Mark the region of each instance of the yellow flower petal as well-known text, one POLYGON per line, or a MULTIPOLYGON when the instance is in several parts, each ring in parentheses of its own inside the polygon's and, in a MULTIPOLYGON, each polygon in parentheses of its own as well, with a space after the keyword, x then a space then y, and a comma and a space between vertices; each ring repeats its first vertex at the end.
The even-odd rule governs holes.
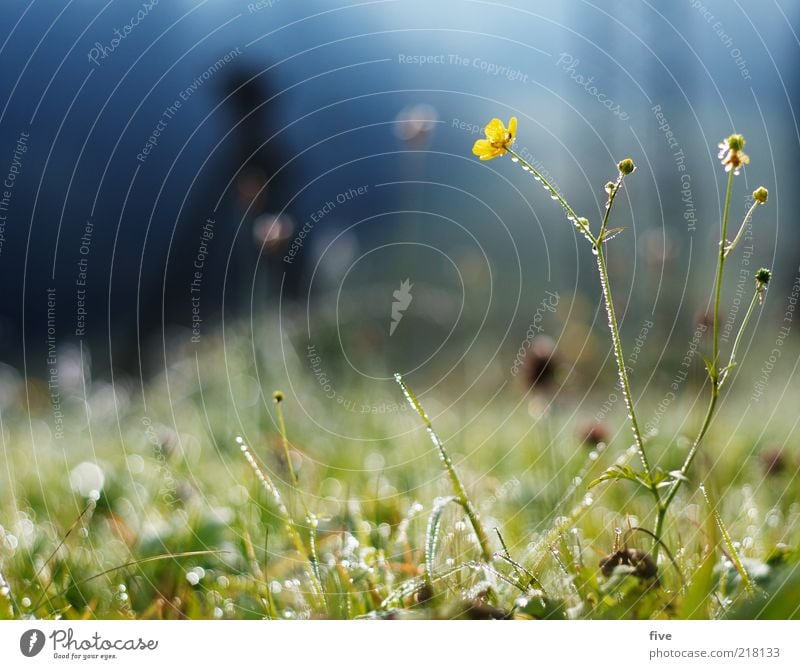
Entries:
POLYGON ((473 154, 480 156, 492 151, 493 149, 490 141, 486 139, 478 139, 474 144, 472 150, 473 154))
POLYGON ((497 118, 493 118, 485 127, 485 134, 487 139, 494 144, 498 144, 504 142, 506 139, 507 131, 501 120, 497 118))
POLYGON ((485 127, 485 131, 486 139, 477 140, 474 144, 472 150, 475 155, 479 156, 481 160, 489 160, 504 155, 508 149, 514 142, 517 125, 517 121, 516 117, 512 117, 507 128, 499 118, 493 118, 485 127))
POLYGON ((480 156, 480 160, 490 160, 497 157, 501 156, 506 153, 505 149, 498 149, 492 148, 490 153, 484 154, 480 156))

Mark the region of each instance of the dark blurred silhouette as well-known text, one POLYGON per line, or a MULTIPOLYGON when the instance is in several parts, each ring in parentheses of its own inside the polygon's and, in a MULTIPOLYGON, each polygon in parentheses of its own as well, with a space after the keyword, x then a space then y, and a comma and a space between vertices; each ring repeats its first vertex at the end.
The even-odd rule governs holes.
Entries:
MULTIPOLYGON (((5 3, 0 24, 0 178, 14 183, 0 192, 0 359, 31 373, 49 375, 59 348, 76 343, 97 375, 163 368, 168 340, 187 346, 218 329, 222 320, 257 315, 278 298, 310 302, 312 318, 333 322, 340 288, 360 321, 351 326, 356 341, 362 328, 388 333, 393 291, 406 278, 417 287, 444 285, 438 259, 428 261, 419 248, 438 248, 449 258, 477 258, 484 274, 465 290, 465 310, 447 350, 454 351, 477 331, 492 344, 501 339, 512 357, 542 290, 562 286, 598 297, 596 281, 568 226, 540 188, 527 189, 522 171, 478 163, 468 149, 490 117, 520 115, 518 149, 549 173, 575 206, 595 220, 602 205, 602 186, 622 154, 631 154, 639 167, 615 213, 626 232, 613 242, 619 260, 609 267, 619 300, 633 322, 656 309, 682 322, 675 335, 683 340, 705 295, 687 295, 683 285, 704 286, 708 267, 696 261, 713 247, 723 175, 714 157, 715 143, 734 130, 746 133, 753 162, 741 180, 745 192, 764 182, 774 195, 753 230, 760 261, 775 267, 775 288, 792 283, 800 258, 796 244, 777 244, 778 235, 792 235, 797 222, 776 217, 798 207, 798 104, 796 8, 765 12, 754 22, 735 7, 715 7, 727 36, 725 40, 692 8, 636 6, 616 15, 595 7, 519 2, 499 10, 477 5, 459 7, 460 28, 450 28, 454 4, 416 1, 377 6, 317 0, 238 5, 179 0, 155 3, 143 19, 130 23, 141 3, 5 3), (691 179, 693 230, 687 227, 682 176, 663 126, 668 121, 691 179), (486 315, 480 302, 489 281, 496 289, 486 315), (625 111, 625 120, 600 102, 600 92, 625 111), (393 254, 373 255, 348 274, 372 249, 393 246, 393 254), (505 19, 489 35, 485 27, 497 10, 505 19), (358 274, 369 291, 343 281, 358 274), (516 285, 527 298, 517 306, 516 285)), ((449 324, 426 319, 431 341, 449 336, 449 324)), ((543 384, 553 365, 527 369, 526 380, 543 384)), ((431 346, 417 336, 402 347, 431 346)))

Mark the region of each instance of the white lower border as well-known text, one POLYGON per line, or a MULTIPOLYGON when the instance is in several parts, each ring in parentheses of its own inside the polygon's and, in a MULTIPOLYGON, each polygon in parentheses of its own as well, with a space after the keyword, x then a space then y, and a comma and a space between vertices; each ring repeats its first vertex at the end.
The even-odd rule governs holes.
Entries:
POLYGON ((484 622, 450 621, 90 621, 78 622, 0 621, 0 666, 4 668, 29 667, 189 667, 261 666, 347 668, 471 667, 584 666, 592 669, 652 666, 766 668, 800 667, 800 621, 759 622, 743 621, 712 622, 520 621, 484 622))

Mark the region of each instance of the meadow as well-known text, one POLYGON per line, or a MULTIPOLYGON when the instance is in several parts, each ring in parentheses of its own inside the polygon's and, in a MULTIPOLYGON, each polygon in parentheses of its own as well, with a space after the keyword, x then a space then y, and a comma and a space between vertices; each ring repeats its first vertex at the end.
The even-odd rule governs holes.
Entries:
POLYGON ((58 430, 53 430, 54 404, 47 385, 4 368, 3 455, 0 527, 0 615, 9 618, 326 618, 619 619, 796 618, 800 615, 800 464, 796 450, 796 382, 791 365, 775 363, 796 358, 796 343, 766 317, 762 341, 747 326, 763 304, 772 275, 768 269, 755 271, 752 297, 724 353, 718 337, 726 314, 722 272, 757 207, 767 202, 767 189, 755 190, 740 228, 728 223, 734 177, 748 160, 741 135, 732 135, 719 146, 728 184, 710 308, 685 348, 665 355, 643 350, 648 331, 624 331, 617 320, 606 263, 613 262, 609 241, 625 231, 609 226, 612 204, 635 167, 630 159, 619 161, 616 179, 604 187, 608 200, 600 227, 578 216, 536 169, 513 151, 517 122, 493 119, 473 150, 484 161, 508 154, 541 183, 592 248, 608 322, 594 379, 580 361, 561 359, 536 337, 525 345, 521 360, 472 351, 500 379, 520 371, 518 382, 492 387, 468 360, 439 382, 419 374, 343 386, 336 365, 320 366, 318 350, 288 338, 285 324, 266 317, 165 347, 162 371, 138 383, 127 377, 88 383, 81 367, 61 375, 58 430))
MULTIPOLYGON (((588 486, 614 463, 635 464, 622 401, 613 401, 600 422, 587 431, 585 406, 601 412, 609 396, 600 385, 593 396, 525 390, 513 383, 489 400, 478 391, 452 405, 459 383, 425 395, 424 401, 488 533, 493 559, 487 564, 463 509, 450 501, 454 490, 417 415, 404 404, 400 388, 395 386, 396 407, 380 412, 346 411, 331 401, 318 407, 334 420, 323 430, 294 396, 314 397, 316 378, 291 368, 294 390, 281 401, 291 461, 287 461, 272 391, 286 382, 267 365, 280 335, 274 331, 260 341, 254 369, 249 327, 228 335, 226 347, 209 337, 198 356, 181 356, 143 389, 128 381, 77 387, 64 403, 66 434, 57 441, 48 425, 52 412, 44 386, 27 387, 19 380, 16 401, 2 412, 3 450, 0 549, 0 614, 5 618, 456 618, 797 618, 799 595, 800 488, 789 373, 776 370, 763 400, 742 420, 743 392, 723 404, 691 479, 676 500, 657 566, 629 559, 651 550, 652 538, 634 527, 652 528, 654 514, 647 492, 624 481, 588 486), (298 551, 272 496, 242 453, 236 436, 243 435, 259 468, 278 490, 303 545, 298 551), (734 550, 753 587, 749 593, 730 551, 734 550)), ((648 443, 666 470, 678 467, 698 422, 703 378, 695 372, 648 443)), ((654 391, 639 404, 642 416, 657 416, 661 397, 654 391)), ((352 397, 369 398, 369 388, 351 388, 352 397)))

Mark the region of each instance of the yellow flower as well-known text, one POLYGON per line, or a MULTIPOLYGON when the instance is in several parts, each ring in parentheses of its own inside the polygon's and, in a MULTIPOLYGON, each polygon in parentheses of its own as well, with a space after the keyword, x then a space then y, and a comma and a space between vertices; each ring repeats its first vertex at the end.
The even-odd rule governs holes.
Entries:
POLYGON ((517 117, 511 117, 507 128, 500 119, 494 118, 486 125, 485 130, 486 139, 480 139, 475 142, 472 150, 473 154, 479 156, 481 160, 489 160, 505 154, 510 146, 514 143, 517 126, 517 117))
POLYGON ((725 171, 730 172, 733 168, 734 175, 738 175, 740 171, 741 166, 749 164, 749 156, 742 151, 745 144, 745 138, 741 135, 732 135, 718 145, 719 151, 718 157, 725 167, 725 171))

